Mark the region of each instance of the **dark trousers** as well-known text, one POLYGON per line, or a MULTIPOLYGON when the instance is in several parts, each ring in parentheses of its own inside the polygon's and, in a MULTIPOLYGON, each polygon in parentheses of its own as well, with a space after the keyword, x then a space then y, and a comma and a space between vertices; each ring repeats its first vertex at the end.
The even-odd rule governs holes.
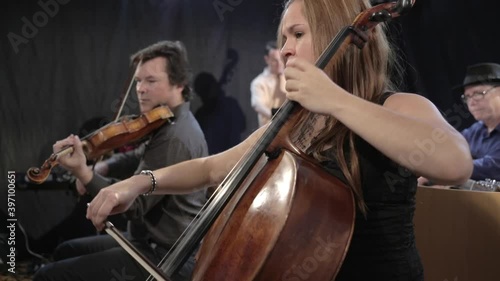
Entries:
MULTIPOLYGON (((58 246, 54 254, 55 262, 46 265, 38 270, 33 280, 38 281, 89 281, 93 280, 114 281, 129 281, 136 280, 145 281, 150 274, 138 263, 111 237, 107 235, 96 236, 76 239, 67 241, 58 246)), ((158 264, 163 257, 168 251, 158 246, 154 250, 148 243, 132 242, 133 245, 154 264, 158 264)), ((178 273, 171 277, 171 281, 187 281, 191 280, 191 274, 194 267, 194 254, 184 265, 178 273)))

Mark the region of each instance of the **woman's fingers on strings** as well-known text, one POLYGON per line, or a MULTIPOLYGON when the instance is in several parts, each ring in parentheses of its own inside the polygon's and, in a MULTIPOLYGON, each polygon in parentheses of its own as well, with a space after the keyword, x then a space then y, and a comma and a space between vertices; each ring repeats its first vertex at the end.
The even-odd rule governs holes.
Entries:
POLYGON ((284 71, 284 75, 286 83, 287 82, 291 80, 297 79, 298 76, 299 78, 299 71, 297 69, 291 68, 287 68, 284 71))
POLYGON ((299 82, 295 80, 288 80, 286 83, 285 88, 287 92, 287 97, 289 97, 291 93, 298 90, 298 86, 299 82))
POLYGON ((299 88, 302 83, 300 79, 303 72, 296 69, 291 68, 285 70, 285 77, 286 79, 285 88, 287 92, 287 97, 289 98, 291 93, 299 90, 299 88))

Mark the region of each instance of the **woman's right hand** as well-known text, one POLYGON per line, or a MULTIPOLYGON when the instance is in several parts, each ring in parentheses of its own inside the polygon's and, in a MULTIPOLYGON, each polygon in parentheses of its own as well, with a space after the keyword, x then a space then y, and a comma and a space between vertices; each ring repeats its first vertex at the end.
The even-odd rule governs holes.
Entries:
POLYGON ((420 186, 430 185, 429 184, 430 181, 426 178, 424 177, 420 177, 417 180, 417 184, 420 186))
POLYGON ((148 190, 143 191, 141 186, 147 186, 151 182, 148 177, 138 175, 114 184, 105 188, 101 189, 97 195, 88 205, 86 217, 90 220, 99 231, 105 227, 105 222, 108 216, 124 212, 128 209, 139 195, 144 193, 148 190))

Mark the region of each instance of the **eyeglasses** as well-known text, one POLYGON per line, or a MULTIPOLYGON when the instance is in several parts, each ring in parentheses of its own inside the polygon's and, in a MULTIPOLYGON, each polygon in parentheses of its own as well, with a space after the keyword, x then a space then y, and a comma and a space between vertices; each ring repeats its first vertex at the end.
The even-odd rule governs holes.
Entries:
POLYGON ((500 86, 500 85, 496 85, 486 90, 482 91, 471 92, 473 93, 469 95, 462 95, 461 98, 464 103, 467 104, 468 100, 472 99, 473 100, 477 101, 482 100, 487 93, 496 88, 500 86))

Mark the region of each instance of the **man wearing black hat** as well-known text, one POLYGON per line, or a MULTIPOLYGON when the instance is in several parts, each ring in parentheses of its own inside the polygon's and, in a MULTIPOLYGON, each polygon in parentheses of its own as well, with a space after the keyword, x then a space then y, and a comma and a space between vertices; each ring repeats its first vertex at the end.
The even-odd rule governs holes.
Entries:
MULTIPOLYGON (((466 75, 462 84, 453 89, 458 90, 463 93, 461 97, 471 113, 477 121, 468 128, 461 132, 469 144, 474 167, 470 182, 464 183, 463 188, 469 188, 476 181, 482 181, 489 179, 500 181, 500 64, 492 63, 478 63, 467 67, 466 75)), ((419 185, 433 185, 426 179, 422 177, 418 179, 419 185)))
POLYGON ((463 136, 465 137, 469 144, 472 156, 474 160, 474 168, 471 179, 476 180, 480 180, 491 179, 500 180, 500 65, 493 63, 479 63, 468 67, 464 81, 461 87, 463 89, 462 100, 467 106, 471 113, 477 121, 470 127, 462 131, 463 136))

